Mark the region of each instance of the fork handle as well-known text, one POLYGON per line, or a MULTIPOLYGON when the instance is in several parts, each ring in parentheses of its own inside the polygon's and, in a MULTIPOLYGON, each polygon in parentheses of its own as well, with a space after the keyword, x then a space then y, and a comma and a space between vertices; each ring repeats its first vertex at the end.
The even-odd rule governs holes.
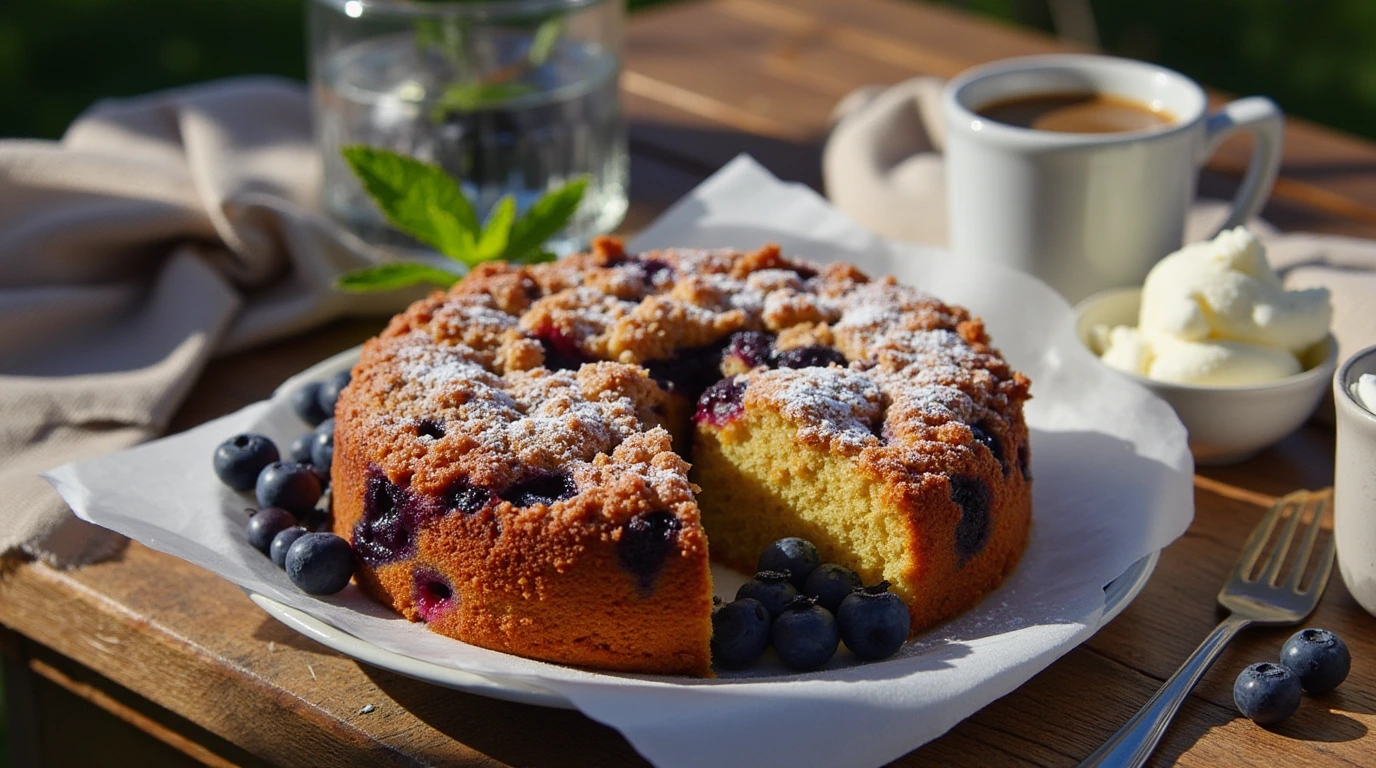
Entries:
POLYGON ((1079 768, 1140 768, 1152 753, 1182 703, 1225 647, 1251 620, 1232 615, 1219 624, 1183 664, 1123 727, 1081 764, 1079 768))

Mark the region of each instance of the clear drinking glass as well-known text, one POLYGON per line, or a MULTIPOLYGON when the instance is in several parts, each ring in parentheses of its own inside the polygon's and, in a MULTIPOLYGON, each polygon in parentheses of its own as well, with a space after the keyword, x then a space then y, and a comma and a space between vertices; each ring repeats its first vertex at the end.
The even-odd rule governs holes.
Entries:
POLYGON ((590 178, 583 204, 553 248, 564 252, 616 227, 626 213, 628 162, 618 89, 625 13, 624 0, 505 0, 430 2, 411 0, 309 0, 310 75, 317 142, 324 155, 323 207, 332 218, 374 245, 396 248, 415 248, 416 243, 387 225, 339 155, 341 146, 363 144, 400 152, 442 166, 461 183, 483 217, 505 193, 514 196, 521 211, 549 189, 582 174, 590 178))

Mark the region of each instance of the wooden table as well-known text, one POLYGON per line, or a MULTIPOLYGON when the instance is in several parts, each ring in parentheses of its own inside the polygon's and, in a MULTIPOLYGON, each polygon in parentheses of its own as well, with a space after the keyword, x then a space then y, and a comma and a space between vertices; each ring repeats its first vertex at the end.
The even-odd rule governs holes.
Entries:
MULTIPOLYGON (((4 650, 12 735, 21 757, 51 764, 310 764, 623 765, 643 762, 617 733, 575 713, 504 703, 436 688, 358 664, 298 635, 261 612, 230 582, 133 543, 112 561, 65 573, 11 560, 0 571, 0 646, 4 650)), ((779 176, 819 186, 819 145, 834 103, 854 87, 926 74, 946 76, 994 58, 1062 49, 1051 40, 941 9, 882 0, 710 0, 664 7, 632 18, 624 86, 631 127, 633 207, 626 229, 635 230, 737 153, 750 152, 779 176)), ((1256 518, 1279 494, 1332 484, 1332 428, 1312 425, 1244 465, 1202 471, 1196 478, 1197 519, 1186 535, 1165 551, 1156 574, 1140 597, 1110 625, 1021 688, 899 762, 905 765, 1074 765, 1138 708, 1216 623, 1214 596, 1256 518)), ((1186 703, 1155 757, 1157 765, 1365 765, 1376 759, 1376 620, 1361 611, 1336 577, 1310 623, 1344 635, 1356 658, 1350 679, 1336 694, 1305 701, 1292 721, 1267 731, 1237 716, 1231 704, 1232 679, 1247 662, 1275 658, 1287 630, 1252 629, 1232 645, 1186 703)), ((1376 237, 1376 145, 1291 120, 1283 175, 1267 217, 1284 227, 1376 237)), ((378 322, 343 322, 302 338, 213 363, 172 425, 179 431, 266 396, 285 376, 377 332, 378 322)), ((1219 156, 1205 189, 1228 193, 1246 160, 1246 146, 1231 145, 1219 156)))

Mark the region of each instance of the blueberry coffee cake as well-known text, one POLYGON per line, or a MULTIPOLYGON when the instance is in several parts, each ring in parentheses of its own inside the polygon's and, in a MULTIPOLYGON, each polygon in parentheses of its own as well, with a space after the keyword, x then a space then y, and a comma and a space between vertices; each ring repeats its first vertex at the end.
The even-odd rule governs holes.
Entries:
POLYGON ((709 675, 713 592, 707 554, 729 566, 752 573, 759 551, 781 537, 805 536, 826 561, 850 568, 867 583, 886 581, 908 607, 914 633, 970 608, 1012 572, 1026 544, 1031 514, 1028 432, 1022 415, 1030 383, 1003 360, 977 317, 888 278, 874 281, 844 262, 821 266, 786 258, 774 246, 753 251, 673 249, 629 255, 615 239, 603 238, 589 252, 535 267, 485 263, 453 287, 414 304, 368 344, 336 404, 332 469, 334 531, 353 542, 361 587, 408 618, 467 643, 538 659, 610 670, 709 675))

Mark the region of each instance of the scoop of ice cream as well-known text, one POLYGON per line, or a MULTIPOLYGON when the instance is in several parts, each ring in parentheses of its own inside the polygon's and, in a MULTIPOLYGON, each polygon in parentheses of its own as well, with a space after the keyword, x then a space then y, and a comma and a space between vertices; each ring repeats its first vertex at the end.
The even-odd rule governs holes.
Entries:
POLYGON ((1376 415, 1376 375, 1368 374, 1363 374, 1360 377, 1355 388, 1355 399, 1368 411, 1376 415))
POLYGON ((1333 314, 1328 291, 1322 288, 1288 291, 1266 261, 1264 249, 1252 233, 1242 227, 1220 233, 1216 238, 1188 246, 1164 258, 1150 272, 1143 287, 1139 329, 1154 343, 1159 337, 1198 342, 1207 339, 1243 342, 1277 348, 1298 354, 1326 337, 1333 314))
POLYGON ((1151 346, 1136 328, 1127 326, 1115 326, 1099 325, 1091 329, 1093 351, 1100 356, 1103 362, 1114 368, 1146 376, 1151 362, 1152 354, 1151 346))
POLYGON ((1220 386, 1235 386, 1275 380, 1302 372, 1297 357, 1285 350, 1261 345, 1230 341, 1190 341, 1161 337, 1153 343, 1153 356, 1146 373, 1151 379, 1172 382, 1220 386))
POLYGON ((1192 244, 1164 258, 1149 273, 1142 290, 1138 327, 1100 327, 1093 330, 1092 346, 1108 365, 1162 381, 1219 386, 1252 384, 1283 378, 1303 370, 1297 356, 1327 336, 1332 314, 1328 291, 1322 288, 1288 291, 1266 261, 1264 248, 1250 232, 1240 227, 1220 233, 1214 240, 1192 244))
POLYGON ((1192 341, 1162 336, 1149 341, 1138 329, 1125 326, 1112 327, 1101 326, 1095 329, 1095 345, 1103 361, 1112 367, 1161 381, 1219 386, 1241 385, 1282 378, 1300 372, 1301 368, 1295 356, 1284 350, 1242 342, 1218 341, 1192 341))

